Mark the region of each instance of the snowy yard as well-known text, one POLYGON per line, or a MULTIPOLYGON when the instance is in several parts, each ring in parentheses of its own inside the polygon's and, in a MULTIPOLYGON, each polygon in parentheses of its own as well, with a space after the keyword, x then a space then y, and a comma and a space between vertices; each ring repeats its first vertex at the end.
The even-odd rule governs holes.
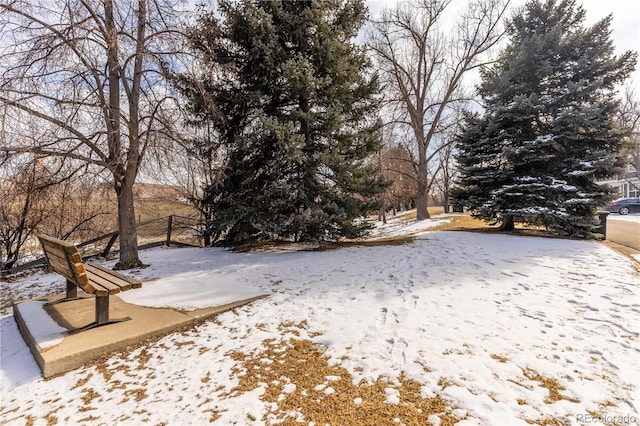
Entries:
MULTIPOLYGON (((638 424, 640 369, 640 278, 631 260, 596 242, 457 232, 430 232, 426 229, 411 242, 393 245, 354 246, 324 251, 284 251, 232 253, 218 249, 154 249, 141 252, 142 260, 151 266, 136 273, 145 283, 141 289, 122 294, 125 301, 142 305, 191 309, 210 305, 217 293, 271 292, 271 296, 179 333, 172 334, 49 380, 43 380, 7 309, 1 319, 2 355, 0 424, 142 424, 197 425, 211 422, 222 425, 299 424, 370 424, 423 424, 496 425, 622 423, 638 424), (155 300, 146 295, 152 286, 162 286, 167 297, 155 300)), ((36 273, 2 285, 2 292, 16 297, 50 293, 50 282, 61 280, 56 275, 36 273)), ((390 223, 387 235, 399 235, 403 228, 390 223)), ((406 223, 404 231, 415 233, 422 224, 406 223)))

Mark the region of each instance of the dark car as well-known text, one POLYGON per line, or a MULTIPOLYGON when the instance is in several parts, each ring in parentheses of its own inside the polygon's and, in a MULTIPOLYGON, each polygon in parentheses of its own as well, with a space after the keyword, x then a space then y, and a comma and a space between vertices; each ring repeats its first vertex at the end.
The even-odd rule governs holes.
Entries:
POLYGON ((618 213, 624 215, 631 213, 640 213, 640 198, 623 198, 612 202, 604 209, 609 212, 618 213))

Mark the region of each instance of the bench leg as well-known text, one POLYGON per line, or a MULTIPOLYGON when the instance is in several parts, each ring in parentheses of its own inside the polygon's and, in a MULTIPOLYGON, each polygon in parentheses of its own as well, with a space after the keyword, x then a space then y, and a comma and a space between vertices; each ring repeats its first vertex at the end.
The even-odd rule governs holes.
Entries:
POLYGON ((77 299, 78 297, 78 287, 72 281, 68 280, 66 280, 66 298, 69 299, 77 299))
POLYGON ((109 319, 109 295, 105 296, 95 296, 95 321, 85 326, 69 331, 68 334, 73 334, 101 326, 125 321, 132 319, 129 317, 118 319, 109 319))
POLYGON ((78 300, 85 297, 78 297, 78 288, 76 284, 69 280, 66 280, 66 297, 50 302, 46 303, 45 306, 53 305, 56 304, 69 301, 78 300))
POLYGON ((109 322, 109 296, 105 296, 103 297, 95 297, 95 324, 100 325, 105 324, 109 322))

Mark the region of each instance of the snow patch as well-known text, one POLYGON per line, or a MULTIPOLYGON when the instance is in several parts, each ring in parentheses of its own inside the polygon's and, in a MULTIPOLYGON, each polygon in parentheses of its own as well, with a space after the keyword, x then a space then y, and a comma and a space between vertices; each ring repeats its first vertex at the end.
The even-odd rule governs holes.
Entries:
POLYGON ((398 405, 400 402, 400 395, 398 390, 393 388, 387 387, 385 390, 386 399, 385 397, 385 403, 389 404, 398 405))
POLYGON ((36 344, 42 349, 46 349, 60 344, 64 338, 64 336, 68 330, 58 325, 48 314, 43 307, 47 302, 30 301, 26 301, 16 305, 21 317, 28 323, 28 328, 36 344))

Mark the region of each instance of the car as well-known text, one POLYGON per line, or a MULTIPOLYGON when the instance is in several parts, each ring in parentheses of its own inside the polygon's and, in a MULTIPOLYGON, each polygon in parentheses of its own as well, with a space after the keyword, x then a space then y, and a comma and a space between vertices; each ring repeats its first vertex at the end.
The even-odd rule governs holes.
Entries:
POLYGON ((622 215, 626 215, 630 213, 640 213, 640 198, 621 198, 610 203, 605 209, 606 211, 614 213, 618 213, 622 215))

